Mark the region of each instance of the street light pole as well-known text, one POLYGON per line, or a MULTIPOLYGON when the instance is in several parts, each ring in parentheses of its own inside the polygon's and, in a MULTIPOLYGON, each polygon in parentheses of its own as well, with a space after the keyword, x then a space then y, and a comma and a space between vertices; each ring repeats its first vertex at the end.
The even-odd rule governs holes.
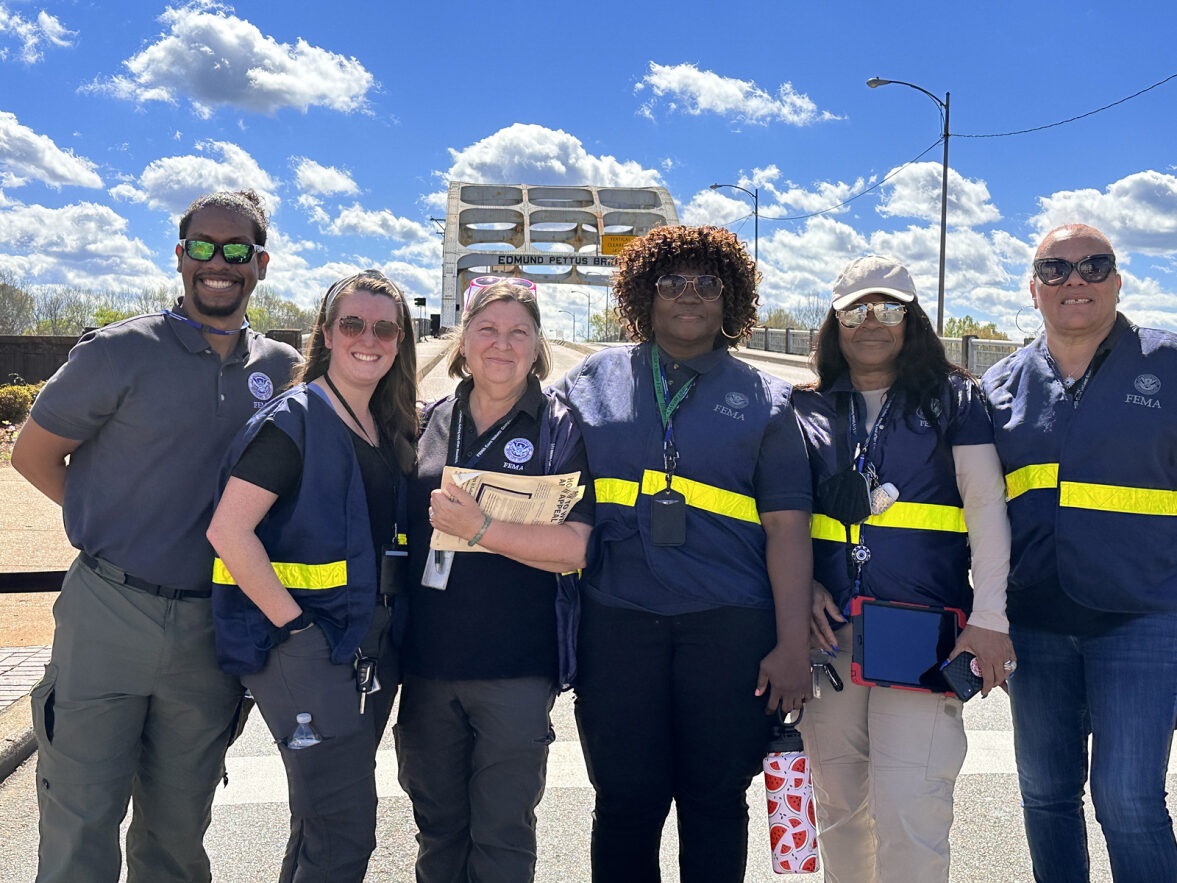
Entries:
POLYGON ((575 343, 576 342, 575 315, 570 311, 562 309, 557 312, 563 313, 570 316, 572 320, 572 342, 575 343))
POLYGON ((759 210, 758 187, 751 190, 732 184, 722 184, 716 183, 709 186, 711 190, 716 190, 723 187, 726 187, 738 190, 750 196, 753 200, 754 212, 754 262, 758 265, 758 237, 759 210))
POLYGON ((591 326, 591 314, 592 298, 590 292, 583 290, 573 290, 573 293, 583 294, 586 298, 587 303, 586 308, 586 318, 584 326, 584 332, 583 337, 585 342, 589 341, 589 337, 591 326))
POLYGON ((937 336, 943 336, 945 289, 946 221, 948 182, 948 157, 950 130, 949 126, 950 110, 950 93, 946 92, 943 100, 931 92, 917 85, 902 81, 889 80, 872 77, 865 82, 871 88, 892 84, 904 85, 923 93, 933 100, 942 111, 943 129, 942 133, 943 147, 939 270, 937 309, 937 336))

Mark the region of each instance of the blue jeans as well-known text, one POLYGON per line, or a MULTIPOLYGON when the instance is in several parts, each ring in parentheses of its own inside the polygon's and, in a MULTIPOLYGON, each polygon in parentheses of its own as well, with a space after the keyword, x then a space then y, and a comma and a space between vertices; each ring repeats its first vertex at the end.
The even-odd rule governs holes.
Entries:
POLYGON ((1177 614, 1157 613, 1132 618, 1096 637, 1070 636, 1014 624, 1010 633, 1018 656, 1018 671, 1009 681, 1017 764, 1025 823, 1035 880, 1068 883, 1089 880, 1089 860, 1082 800, 1088 769, 1088 735, 1092 736, 1090 769, 1092 802, 1107 843, 1113 877, 1119 883, 1177 880, 1177 844, 1166 804, 1166 774, 1177 711, 1177 614))

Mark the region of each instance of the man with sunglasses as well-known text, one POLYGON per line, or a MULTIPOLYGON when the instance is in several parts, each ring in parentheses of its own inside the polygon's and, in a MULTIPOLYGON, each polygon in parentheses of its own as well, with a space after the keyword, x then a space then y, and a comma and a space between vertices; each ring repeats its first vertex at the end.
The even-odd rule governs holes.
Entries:
POLYGON ((242 700, 240 682, 218 670, 214 649, 210 603, 213 552, 205 537, 221 460, 233 437, 254 411, 285 386, 299 357, 294 349, 249 330, 244 310, 267 266, 265 210, 253 191, 209 194, 194 201, 180 220, 176 258, 184 293, 172 308, 109 325, 82 336, 65 364, 43 388, 13 451, 12 463, 32 484, 62 506, 68 538, 81 553, 67 574, 54 611, 56 625, 51 661, 31 697, 38 748, 37 774, 40 827, 38 883, 118 880, 122 863, 118 831, 130 800, 134 811, 127 839, 127 878, 130 883, 210 880, 210 866, 202 841, 242 700))
POLYGON ((1166 774, 1177 711, 1177 504, 1177 334, 1135 326, 1116 310, 1122 282, 1108 237, 1089 226, 1073 224, 1051 230, 1036 251, 1030 292, 1045 329, 1034 342, 998 363, 983 377, 1006 479, 1013 542, 1007 607, 1019 670, 1009 683, 1023 812, 1036 881, 1088 881, 1089 863, 1082 799, 1090 755, 1091 795, 1107 844, 1113 878, 1119 882, 1177 880, 1177 845, 1166 803, 1166 774))

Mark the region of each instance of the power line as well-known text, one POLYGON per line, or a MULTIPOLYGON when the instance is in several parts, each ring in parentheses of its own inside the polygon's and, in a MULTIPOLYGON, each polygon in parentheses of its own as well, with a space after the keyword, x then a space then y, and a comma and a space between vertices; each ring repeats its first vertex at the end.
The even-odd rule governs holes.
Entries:
POLYGON ((1053 123, 1016 131, 988 134, 965 134, 951 133, 951 137, 972 138, 995 138, 1026 134, 1041 131, 1071 123, 1094 115, 1124 103, 1148 92, 1176 78, 1177 72, 1131 95, 1086 113, 1053 123))
POLYGON ((929 152, 941 143, 942 139, 938 140, 915 157, 901 165, 869 187, 839 203, 817 211, 794 216, 776 217, 760 215, 761 220, 784 221, 793 221, 816 217, 842 207, 866 195, 879 187, 911 165, 923 158, 929 152))

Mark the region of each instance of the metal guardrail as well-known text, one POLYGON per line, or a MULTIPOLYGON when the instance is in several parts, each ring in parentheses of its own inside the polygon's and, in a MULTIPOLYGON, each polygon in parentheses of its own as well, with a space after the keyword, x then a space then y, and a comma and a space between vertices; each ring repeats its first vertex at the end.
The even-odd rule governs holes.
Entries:
MULTIPOLYGON (((1024 345, 1015 341, 1001 340, 985 340, 970 336, 962 338, 942 338, 947 357, 952 363, 963 367, 978 377, 1002 358, 1024 345)), ((785 329, 757 327, 752 330, 746 349, 805 356, 809 356, 816 341, 816 331, 804 329, 785 329)))

